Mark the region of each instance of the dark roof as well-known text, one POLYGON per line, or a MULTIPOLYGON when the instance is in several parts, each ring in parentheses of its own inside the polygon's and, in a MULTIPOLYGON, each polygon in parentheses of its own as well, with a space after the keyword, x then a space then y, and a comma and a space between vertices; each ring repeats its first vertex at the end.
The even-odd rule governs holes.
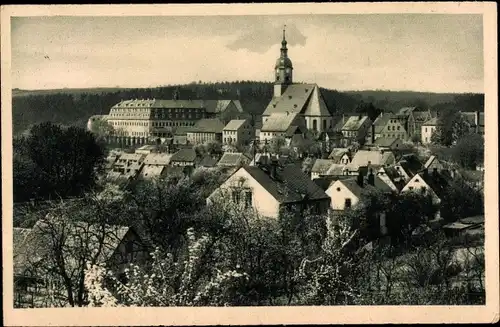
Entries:
POLYGON ((182 126, 180 127, 176 127, 174 135, 174 137, 177 136, 184 136, 188 133, 186 132, 192 131, 193 127, 192 126, 186 127, 187 126, 182 126))
POLYGON ((251 176, 281 203, 290 203, 302 201, 305 198, 313 200, 329 199, 328 195, 301 170, 301 167, 295 164, 288 164, 276 167, 276 173, 275 177, 271 177, 272 173, 270 167, 246 166, 243 167, 251 176))
POLYGON ((251 159, 247 157, 242 153, 238 153, 226 152, 226 154, 225 152, 219 161, 218 160, 217 166, 228 166, 235 167, 250 161, 251 159))
POLYGON ((301 132, 298 126, 294 125, 292 125, 286 130, 285 137, 291 137, 296 134, 298 134, 297 131, 300 133, 301 132))
POLYGON ((412 155, 407 155, 409 156, 403 156, 403 160, 402 158, 398 163, 406 172, 409 176, 412 176, 423 169, 425 167, 424 166, 416 156, 412 155))
POLYGON ((378 171, 380 171, 380 169, 384 169, 385 175, 389 178, 399 191, 400 191, 404 188, 405 184, 405 183, 404 179, 400 176, 396 168, 392 166, 381 167, 378 171))
POLYGON ((338 178, 334 176, 326 176, 318 178, 317 178, 313 180, 319 187, 325 191, 326 191, 331 184, 333 182, 337 180, 338 180, 338 178))
MULTIPOLYGON (((376 171, 373 172, 374 176, 374 187, 379 190, 386 193, 392 193, 393 191, 393 189, 381 179, 376 175, 376 171)), ((365 177, 365 183, 367 183, 368 179, 368 175, 366 176, 365 177)))
POLYGON ((212 156, 207 155, 199 162, 198 166, 205 167, 212 167, 216 166, 216 165, 218 161, 214 158, 210 157, 212 156))
POLYGON ((380 137, 375 140, 374 144, 380 146, 385 147, 389 147, 393 145, 398 139, 396 138, 380 137))
POLYGON ((434 172, 429 172, 425 173, 425 171, 418 172, 418 174, 425 182, 436 194, 440 198, 443 196, 449 184, 450 178, 447 174, 438 171, 434 172))
POLYGON ((352 192, 356 197, 360 198, 362 194, 363 190, 363 188, 359 186, 357 182, 357 178, 351 178, 349 179, 341 180, 342 184, 352 192))
MULTIPOLYGON (((98 260, 103 263, 107 261, 115 251, 122 240, 131 228, 123 226, 108 225, 108 226, 93 225, 83 222, 74 222, 63 227, 66 234, 65 245, 68 246, 79 244, 82 233, 89 235, 89 241, 90 250, 94 251, 99 249, 100 244, 104 245, 98 260), (100 237, 104 237, 104 242, 97 242, 100 237), (101 227, 105 227, 104 231, 101 227)), ((14 270, 17 274, 22 273, 33 264, 47 259, 51 255, 50 246, 51 239, 46 229, 57 230, 58 226, 55 222, 47 226, 47 221, 39 220, 23 239, 18 238, 21 243, 14 243, 14 270)), ((70 268, 77 264, 78 258, 70 256, 72 252, 68 252, 68 254, 65 258, 65 264, 70 268)))
POLYGON ((196 122, 196 123, 189 132, 211 133, 221 133, 225 126, 224 125, 218 118, 214 118, 210 119, 201 119, 196 122))
POLYGON ((196 158, 196 154, 195 150, 191 149, 180 149, 179 151, 173 154, 170 160, 170 162, 194 162, 196 158))

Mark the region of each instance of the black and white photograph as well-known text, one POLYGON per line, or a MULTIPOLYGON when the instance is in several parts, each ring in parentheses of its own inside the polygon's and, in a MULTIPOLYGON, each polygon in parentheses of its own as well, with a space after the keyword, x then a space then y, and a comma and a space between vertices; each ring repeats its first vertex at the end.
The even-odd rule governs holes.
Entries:
MULTIPOLYGON (((2 210, 4 307, 12 311, 9 326, 21 321, 25 327, 38 322, 15 318, 49 309, 55 320, 67 312, 72 324, 90 326, 83 319, 99 319, 93 313, 76 313, 75 309, 135 309, 125 324, 139 323, 142 309, 192 308, 191 324, 201 324, 197 309, 288 310, 286 315, 307 311, 307 316, 322 316, 322 310, 364 309, 347 317, 353 322, 380 306, 392 306, 378 312, 381 323, 399 309, 408 309, 407 319, 419 319, 413 308, 437 308, 487 322, 498 321, 498 209, 496 4, 476 2, 435 5, 347 4, 254 4, 200 5, 2 6, 2 210)), ((265 311, 255 311, 253 323, 294 322, 276 314, 268 321, 265 311)), ((324 315, 322 322, 336 323, 334 313, 324 315)))

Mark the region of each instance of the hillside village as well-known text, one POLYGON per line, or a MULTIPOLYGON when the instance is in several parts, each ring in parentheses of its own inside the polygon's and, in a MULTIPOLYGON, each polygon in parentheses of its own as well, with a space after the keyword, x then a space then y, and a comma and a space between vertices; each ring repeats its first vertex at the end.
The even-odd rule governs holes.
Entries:
MULTIPOLYGON (((283 33, 282 45, 273 72, 274 86, 272 99, 260 115, 250 114, 238 100, 184 100, 180 91, 174 92, 171 99, 127 99, 113 105, 107 115, 91 116, 87 128, 107 149, 103 169, 98 176, 100 183, 126 190, 135 189, 143 182, 165 186, 173 180, 190 185, 188 189, 199 193, 202 204, 192 202, 193 207, 224 212, 221 208, 230 204, 238 210, 277 221, 286 213, 303 220, 307 217, 329 217, 334 220, 348 219, 350 228, 357 230, 362 237, 353 244, 356 251, 372 249, 382 244, 403 244, 410 239, 421 240, 430 233, 444 233, 448 239, 460 238, 462 243, 454 245, 452 258, 469 249, 478 250, 484 237, 484 166, 482 158, 466 165, 434 150, 445 132, 443 113, 423 107, 403 107, 396 111, 338 113, 327 105, 317 84, 293 83, 293 65, 288 53, 286 37, 283 33), (207 188, 201 176, 215 176, 207 188), (470 196, 470 203, 465 205, 458 194, 470 196), (413 212, 405 212, 403 203, 411 203, 413 212), (399 222, 399 216, 408 216, 409 221, 399 222), (461 201, 464 208, 457 209, 461 201)), ((84 252, 51 261, 60 270, 68 270, 64 263, 81 273, 80 282, 83 289, 83 261, 102 262, 125 281, 124 264, 144 265, 149 259, 149 250, 165 240, 146 233, 138 226, 109 224, 99 228, 105 213, 99 210, 102 199, 96 198, 89 210, 93 223, 64 224, 65 242, 77 245, 80 234, 89 234, 98 249, 87 248, 84 252)), ((49 288, 39 275, 33 274, 33 263, 44 266, 43 253, 50 253, 46 235, 54 228, 46 217, 55 211, 37 211, 41 219, 24 228, 20 224, 14 228, 16 296, 18 306, 45 306, 49 295, 39 296, 39 282, 49 288)), ((484 136, 485 117, 482 108, 471 111, 457 109, 455 118, 462 127, 462 135, 484 136)), ((180 206, 169 208, 166 212, 155 212, 161 219, 183 219, 178 210, 188 210, 180 206)), ((147 215, 156 210, 151 203, 162 198, 148 199, 148 194, 156 194, 154 187, 143 194, 142 203, 147 215)), ((165 193, 165 201, 190 206, 190 191, 173 200, 165 193)), ((78 208, 83 213, 81 199, 77 198, 63 208, 61 217, 78 208)), ((155 232, 177 240, 176 230, 157 230, 166 223, 158 220, 155 232)), ((67 301, 71 305, 80 305, 89 301, 82 293, 67 301)), ((59 286, 68 289, 72 276, 62 274, 63 280, 59 286)), ((458 146, 461 140, 454 138, 443 150, 458 146)), ((19 216, 14 215, 15 222, 27 213, 19 208, 19 216)), ((121 213, 123 204, 112 208, 121 213)))

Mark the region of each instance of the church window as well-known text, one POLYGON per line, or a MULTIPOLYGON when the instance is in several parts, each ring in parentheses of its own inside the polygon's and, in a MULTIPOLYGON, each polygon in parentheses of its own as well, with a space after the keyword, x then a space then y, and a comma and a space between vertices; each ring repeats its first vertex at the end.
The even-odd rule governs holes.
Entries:
POLYGON ((327 122, 325 118, 323 121, 323 129, 326 129, 327 127, 327 122))
POLYGON ((317 128, 317 120, 315 119, 313 119, 313 130, 315 130, 316 132, 317 128))

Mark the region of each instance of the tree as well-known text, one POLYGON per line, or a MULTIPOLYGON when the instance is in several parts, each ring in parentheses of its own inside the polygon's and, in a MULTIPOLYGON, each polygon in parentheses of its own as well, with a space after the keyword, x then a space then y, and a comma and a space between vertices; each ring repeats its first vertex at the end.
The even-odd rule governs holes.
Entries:
POLYGON ((282 152, 282 148, 285 147, 286 143, 286 141, 284 137, 278 136, 277 137, 273 137, 270 142, 270 152, 273 154, 281 154, 282 152))
POLYGON ((476 166, 480 163, 484 162, 484 138, 478 134, 472 133, 463 136, 459 138, 456 144, 452 149, 452 159, 463 167, 467 169, 471 169, 475 170, 476 166))
POLYGON ((438 120, 438 125, 436 129, 431 137, 431 142, 435 144, 440 144, 445 146, 449 146, 457 142, 457 140, 470 132, 470 124, 465 120, 464 116, 452 108, 447 108, 439 113, 438 120))
POLYGON ((15 265, 17 269, 22 269, 24 277, 35 277, 41 282, 45 292, 41 298, 42 302, 33 305, 46 307, 77 306, 84 306, 88 304, 87 291, 84 285, 85 273, 87 265, 106 264, 109 252, 113 253, 115 249, 112 244, 118 244, 121 239, 119 238, 121 225, 111 225, 110 222, 119 222, 116 217, 124 217, 127 211, 123 205, 122 193, 114 188, 108 188, 102 192, 89 194, 79 200, 65 200, 51 205, 47 215, 42 215, 26 238, 15 257, 15 265))
POLYGON ((416 134, 411 137, 411 141, 415 144, 419 144, 421 141, 421 136, 416 134))
POLYGON ((221 306, 233 304, 238 283, 248 277, 243 273, 239 272, 238 268, 230 270, 220 269, 217 262, 213 262, 209 270, 203 259, 207 254, 213 250, 210 246, 210 238, 206 235, 196 236, 194 230, 190 229, 187 232, 187 250, 183 259, 177 260, 170 254, 164 254, 158 248, 152 254, 153 262, 148 269, 134 265, 126 270, 126 284, 120 281, 110 273, 105 274, 106 270, 96 265, 92 266, 87 275, 86 283, 91 291, 90 298, 92 306, 114 306, 118 304, 130 306, 221 306), (109 287, 103 285, 104 276, 107 277, 109 287), (102 293, 106 295, 103 299, 102 293))
POLYGON ((185 232, 191 227, 192 219, 193 215, 203 206, 205 201, 200 195, 200 189, 194 188, 191 180, 185 177, 171 176, 167 176, 167 178, 156 180, 146 180, 136 184, 131 191, 131 201, 137 209, 138 213, 138 222, 154 243, 164 251, 177 256, 183 245, 185 232))
POLYGON ((114 134, 115 130, 114 127, 106 120, 101 118, 94 117, 92 122, 91 125, 90 131, 96 135, 96 139, 99 141, 109 136, 114 134))
POLYGON ((206 152, 207 153, 211 155, 218 155, 222 153, 222 145, 220 142, 216 141, 209 141, 204 144, 204 145, 206 152))
POLYGON ((373 121, 379 116, 382 111, 381 109, 375 107, 372 102, 366 103, 362 101, 361 102, 356 108, 355 111, 357 113, 366 114, 369 118, 372 122, 373 121))
MULTIPOLYGON (((91 133, 80 128, 74 127, 63 128, 51 123, 43 123, 32 127, 28 136, 22 138, 15 143, 17 153, 20 157, 13 164, 20 164, 15 169, 17 178, 23 178, 26 173, 19 170, 28 169, 32 171, 28 174, 36 174, 38 188, 32 192, 30 189, 16 189, 16 196, 23 198, 41 198, 45 199, 57 196, 63 197, 78 196, 91 189, 95 184, 104 162, 104 152, 91 133)), ((17 185, 22 185, 20 181, 17 185)))
POLYGON ((352 245, 356 238, 358 231, 352 229, 349 222, 341 218, 335 218, 330 215, 327 219, 327 233, 321 250, 315 258, 305 258, 302 262, 298 274, 298 278, 300 282, 300 303, 310 305, 333 305, 353 303, 354 299, 357 297, 354 282, 358 273, 357 267, 350 250, 352 245))
POLYGON ((413 231, 418 227, 434 218, 436 207, 432 202, 430 195, 425 195, 414 192, 406 192, 394 197, 387 212, 387 217, 386 219, 388 231, 392 238, 399 243, 410 244, 413 231))
POLYGON ((440 212, 442 217, 447 221, 455 221, 462 218, 482 214, 484 213, 484 198, 482 192, 471 187, 465 180, 459 178, 451 181, 446 188, 442 198, 442 203, 440 212))

